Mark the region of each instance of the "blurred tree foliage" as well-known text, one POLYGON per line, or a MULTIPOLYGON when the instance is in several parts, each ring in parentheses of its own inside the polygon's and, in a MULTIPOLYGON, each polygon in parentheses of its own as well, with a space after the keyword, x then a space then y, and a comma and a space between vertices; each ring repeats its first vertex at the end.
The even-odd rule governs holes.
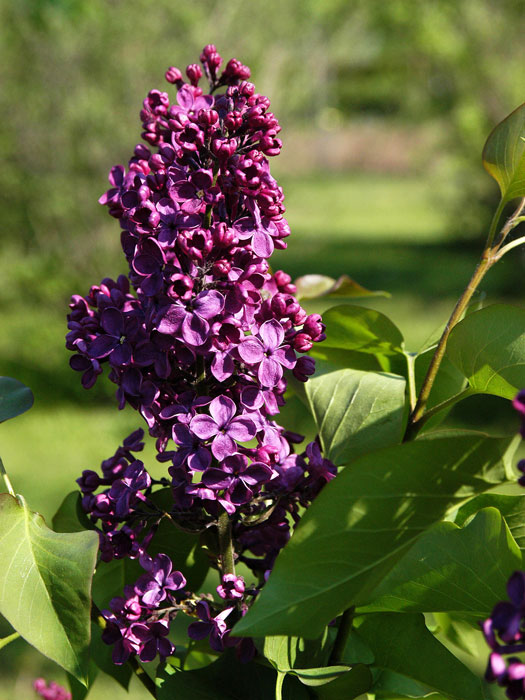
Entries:
MULTIPOLYGON (((214 42, 226 59, 233 55, 250 65, 260 91, 271 96, 274 109, 286 126, 305 124, 323 127, 334 112, 343 121, 370 116, 383 122, 385 139, 392 121, 414 124, 433 123, 439 135, 439 152, 421 166, 437 175, 436 196, 445 197, 453 215, 451 220, 465 232, 484 228, 493 186, 481 173, 478 155, 490 127, 524 98, 523 43, 525 20, 523 0, 308 0, 268 0, 248 3, 243 0, 125 0, 5 0, 0 5, 0 69, 2 73, 0 145, 5 158, 0 173, 2 237, 4 255, 15 247, 24 249, 28 266, 38 260, 42 274, 52 284, 71 290, 71 279, 64 275, 64 260, 69 262, 70 277, 82 278, 84 270, 107 272, 107 257, 115 255, 119 245, 114 225, 95 202, 105 187, 101 176, 114 163, 128 160, 132 135, 138 133, 138 109, 149 87, 164 87, 162 74, 166 66, 194 61, 204 43, 214 42)), ((5 281, 0 283, 0 295, 5 301, 12 292, 5 281)))

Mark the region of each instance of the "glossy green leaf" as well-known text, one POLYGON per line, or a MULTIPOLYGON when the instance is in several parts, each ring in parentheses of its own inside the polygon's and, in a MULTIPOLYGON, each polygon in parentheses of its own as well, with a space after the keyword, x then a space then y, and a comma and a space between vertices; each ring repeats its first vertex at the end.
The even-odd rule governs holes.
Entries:
POLYGON ((304 685, 316 686, 323 685, 332 681, 336 678, 349 671, 349 665, 340 665, 328 666, 327 662, 331 647, 329 641, 327 627, 323 635, 318 640, 306 640, 298 637, 276 636, 266 637, 264 641, 263 653, 278 672, 296 676, 304 685))
POLYGON ((486 142, 482 153, 483 164, 488 173, 498 182, 501 193, 502 201, 507 202, 518 197, 525 197, 525 104, 522 104, 494 128, 486 142))
POLYGON ((6 494, 0 494, 0 561, 5 562, 0 569, 0 612, 27 641, 82 682, 86 681, 88 666, 88 654, 90 631, 91 580, 98 548, 98 536, 93 532, 58 534, 48 528, 39 514, 30 511, 24 502, 6 494))
POLYGON ((469 315, 453 328, 448 340, 446 355, 468 380, 472 389, 479 393, 485 393, 512 399, 518 391, 525 386, 525 309, 502 304, 490 306, 469 315))
POLYGON ((421 536, 383 580, 372 594, 370 603, 364 607, 365 611, 422 612, 444 612, 451 611, 468 613, 478 619, 488 616, 496 601, 505 597, 506 583, 512 572, 521 567, 522 555, 499 511, 494 508, 487 508, 480 511, 468 525, 462 528, 450 522, 439 523, 421 536))
POLYGON ((29 388, 17 380, 9 377, 0 377, 0 422, 6 421, 23 413, 32 407, 34 400, 33 394, 29 388))
POLYGON ((234 634, 261 636, 269 634, 293 634, 309 637, 318 636, 326 624, 349 606, 364 601, 419 536, 469 496, 485 491, 504 479, 506 466, 515 447, 513 439, 498 439, 466 432, 457 435, 433 433, 423 438, 362 456, 344 470, 324 488, 303 517, 288 544, 280 554, 267 584, 249 612, 234 628, 234 634))
POLYGON ((318 700, 351 700, 367 692, 372 687, 372 676, 370 670, 366 665, 358 664, 345 674, 332 682, 315 689, 318 700))
POLYGON ((402 334, 389 318, 380 312, 360 306, 348 305, 341 305, 332 308, 323 313, 323 321, 326 326, 326 340, 322 342, 325 348, 337 348, 375 354, 392 354, 402 352, 402 347, 404 342, 402 334))
POLYGON ((347 673, 350 669, 350 666, 337 665, 317 668, 299 669, 300 668, 289 669, 287 673, 298 678, 304 685, 315 687, 321 686, 331 682, 347 673))
POLYGON ((296 286, 296 296, 298 300, 305 299, 313 299, 323 297, 358 298, 375 297, 379 296, 390 297, 390 293, 383 291, 370 291, 346 275, 340 276, 337 280, 328 276, 317 274, 308 274, 298 278, 293 282, 296 286))
POLYGON ((305 390, 313 416, 317 424, 324 455, 338 465, 343 465, 362 454, 374 449, 395 444, 401 440, 405 405, 405 380, 401 376, 347 369, 330 371, 330 366, 319 363, 316 375, 306 383, 305 390))
POLYGON ((525 495, 508 495, 487 493, 489 494, 482 494, 470 500, 460 508, 456 516, 455 521, 457 525, 462 526, 472 516, 483 508, 492 507, 497 509, 505 519, 511 533, 521 551, 525 551, 525 495))
MULTIPOLYGON (((193 700, 255 700, 268 700, 275 697, 276 672, 272 669, 254 662, 243 664, 238 662, 234 654, 225 653, 215 662, 205 667, 191 671, 179 671, 168 665, 160 667, 157 676, 157 700, 172 700, 176 698, 187 698, 193 700)), ((283 697, 287 700, 310 700, 308 690, 293 677, 287 676, 284 683, 283 697)))
MULTIPOLYGON (((486 684, 477 677, 437 640, 426 627, 422 615, 408 614, 383 613, 367 615, 359 630, 362 637, 374 649, 375 657, 374 667, 387 674, 393 673, 437 691, 451 698, 462 700, 479 700, 488 697, 486 684)), ((376 676, 372 692, 377 688, 384 692, 389 689, 382 673, 376 676)), ((399 689, 391 687, 392 692, 399 689)))
POLYGON ((93 529, 93 525, 89 520, 87 516, 81 508, 81 495, 79 491, 73 491, 66 495, 59 508, 53 517, 52 521, 53 529, 57 532, 81 532, 89 529, 93 529))
POLYGON ((333 642, 329 634, 329 629, 325 628, 321 636, 316 639, 306 639, 298 637, 280 636, 266 636, 262 648, 262 653, 277 670, 287 672, 294 667, 305 668, 316 666, 326 666, 333 642))
POLYGON ((109 562, 99 561, 93 578, 92 592, 93 600, 100 609, 108 608, 112 598, 123 595, 123 589, 126 584, 134 584, 139 577, 144 571, 137 560, 131 560, 127 558, 115 559, 109 562))
POLYGON ((352 628, 349 634, 342 656, 342 662, 349 665, 353 665, 359 663, 368 664, 372 664, 374 660, 374 653, 361 637, 356 629, 352 628))

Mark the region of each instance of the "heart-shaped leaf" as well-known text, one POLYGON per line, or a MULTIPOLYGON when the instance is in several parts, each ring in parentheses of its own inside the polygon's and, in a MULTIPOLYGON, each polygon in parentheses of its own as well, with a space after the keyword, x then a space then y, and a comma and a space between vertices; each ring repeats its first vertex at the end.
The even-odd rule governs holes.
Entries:
POLYGON ((431 433, 426 437, 365 455, 354 461, 323 489, 301 520, 290 541, 280 554, 268 581, 252 608, 233 630, 235 635, 263 636, 269 634, 294 634, 311 638, 319 635, 328 622, 348 607, 363 601, 423 533, 442 519, 448 511, 470 496, 488 489, 505 478, 505 468, 516 444, 512 439, 488 438, 478 433, 448 434, 431 433))
POLYGON ((497 508, 487 508, 480 511, 469 524, 462 529, 450 522, 439 523, 421 536, 384 579, 372 594, 370 604, 365 606, 364 611, 423 612, 450 612, 466 613, 480 619, 488 616, 496 601, 505 597, 506 583, 512 572, 521 567, 522 554, 497 508))
POLYGON ((489 494, 482 494, 470 500, 460 508, 456 516, 455 521, 459 526, 463 526, 466 521, 473 515, 482 509, 490 507, 496 508, 504 518, 515 541, 522 552, 525 552, 525 495, 508 495, 487 493, 489 494))
POLYGON ((348 672, 331 682, 315 689, 318 700, 351 700, 366 693, 371 687, 373 682, 372 675, 368 667, 362 664, 357 664, 348 672))
POLYGON ((32 407, 34 400, 33 394, 29 388, 17 380, 9 377, 0 377, 0 422, 6 421, 23 413, 32 407))
MULTIPOLYGON (((254 662, 243 664, 236 659, 235 655, 224 653, 213 663, 197 670, 185 671, 176 670, 170 665, 160 666, 156 678, 158 700, 173 700, 173 698, 187 698, 193 700, 239 700, 267 700, 274 697, 277 674, 273 669, 254 662)), ((308 690, 294 678, 287 675, 284 684, 283 698, 290 700, 309 700, 308 690)))
POLYGON ((328 276, 317 274, 309 274, 296 279, 294 283, 296 287, 296 296, 298 300, 303 299, 311 299, 323 297, 358 298, 383 296, 390 297, 390 293, 383 291, 370 291, 346 275, 340 276, 337 280, 328 276))
POLYGON ((525 309, 501 304, 487 307, 469 315, 452 329, 447 344, 446 355, 468 380, 474 392, 491 394, 511 400, 519 390, 525 387, 525 309))
POLYGON ((374 667, 381 671, 381 675, 375 675, 375 683, 371 691, 380 691, 385 695, 389 690, 392 695, 397 695, 398 688, 389 686, 388 675, 393 673, 417 684, 422 684, 447 696, 459 700, 481 700, 488 697, 487 685, 465 666, 432 635, 425 625, 423 616, 418 614, 407 614, 383 613, 367 615, 359 631, 364 640, 374 649, 375 657, 374 667), (383 674, 388 674, 386 678, 382 678, 383 674))
POLYGON ((330 371, 331 367, 319 361, 316 375, 305 384, 305 390, 312 414, 317 424, 325 456, 338 465, 342 465, 368 451, 395 444, 401 439, 405 401, 405 380, 401 376, 350 369, 330 371))
POLYGON ((90 631, 91 581, 98 549, 98 538, 95 532, 67 533, 56 533, 48 528, 39 514, 30 511, 24 501, 5 494, 0 495, 0 612, 26 640, 44 654, 55 661, 84 684, 87 680, 90 631))
POLYGON ((348 305, 341 305, 332 308, 323 313, 323 321, 326 326, 326 340, 322 342, 324 347, 358 351, 363 353, 380 354, 387 355, 401 353, 404 340, 400 331, 388 317, 380 312, 360 306, 348 305))
POLYGON ((502 201, 507 202, 518 197, 525 197, 525 104, 522 104, 494 128, 487 140, 482 153, 483 164, 488 173, 497 181, 501 191, 502 201))

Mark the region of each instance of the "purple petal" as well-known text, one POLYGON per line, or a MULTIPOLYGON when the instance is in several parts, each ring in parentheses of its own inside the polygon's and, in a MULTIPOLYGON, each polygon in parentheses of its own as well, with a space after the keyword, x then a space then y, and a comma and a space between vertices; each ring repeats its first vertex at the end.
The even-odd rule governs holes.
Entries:
POLYGON ((211 462, 211 455, 208 449, 200 445, 197 450, 189 455, 187 462, 190 469, 197 471, 205 471, 210 466, 211 462))
POLYGON ((219 429, 224 428, 231 420, 235 416, 236 410, 235 403, 228 397, 221 395, 211 401, 210 406, 210 413, 213 417, 219 429))
POLYGON ((264 356, 264 350, 261 342, 256 337, 248 337, 241 342, 238 347, 238 352, 243 361, 249 364, 255 364, 261 361, 264 356))
POLYGON ((107 307, 102 313, 100 319, 100 325, 106 333, 115 337, 119 337, 123 334, 124 324, 122 313, 116 308, 112 307, 107 307))
POLYGON ((216 316, 224 309, 224 296, 215 290, 208 290, 210 291, 201 292, 196 298, 193 305, 195 311, 201 318, 208 319, 214 318, 216 316))
POLYGON ((234 454, 238 450, 235 443, 227 434, 218 433, 214 439, 211 447, 214 457, 220 461, 234 454))
POLYGON ((131 347, 128 342, 121 343, 123 344, 118 344, 111 354, 110 363, 115 366, 120 366, 127 365, 130 363, 132 355, 131 347))
POLYGON ((185 110, 190 110, 192 107, 194 102, 194 98, 192 89, 188 85, 184 85, 177 91, 177 101, 180 106, 185 110))
POLYGON ((105 357, 110 354, 119 343, 117 338, 107 335, 99 335, 89 346, 88 353, 91 358, 99 359, 105 357))
POLYGON ((227 434, 234 439, 241 442, 246 442, 255 437, 257 431, 256 426, 250 418, 243 416, 238 416, 231 421, 227 429, 227 434))
POLYGON ((281 365, 273 359, 265 357, 261 363, 258 370, 258 378, 262 385, 269 388, 274 388, 282 378, 283 372, 281 365))
POLYGON ((259 331, 259 334, 263 341, 266 350, 276 350, 282 343, 284 339, 284 331, 280 323, 274 319, 273 319, 262 324, 259 331))
POLYGON ((238 479, 233 489, 230 493, 230 499, 233 504, 237 505, 241 505, 251 500, 253 496, 253 492, 246 486, 242 479, 238 479))
POLYGON ((196 197, 197 189, 194 184, 191 183, 186 180, 181 181, 175 182, 170 190, 170 194, 174 194, 175 198, 179 201, 186 200, 190 200, 196 197))
POLYGON ((242 478, 247 484, 252 485, 269 481, 274 473, 271 468, 264 464, 259 462, 254 462, 242 473, 242 478))
POLYGON ((192 448, 194 442, 193 437, 189 429, 186 425, 182 424, 175 424, 172 429, 172 437, 174 441, 178 446, 188 448, 192 448))
POLYGON ((170 335, 174 335, 179 332, 181 326, 183 321, 188 314, 185 308, 179 305, 174 304, 164 309, 160 316, 160 320, 157 325, 156 329, 161 333, 170 335))
POLYGON ((274 250, 274 245, 273 240, 270 235, 263 231, 259 230, 254 232, 252 240, 252 248, 255 254, 259 257, 267 259, 271 256, 274 250))
POLYGON ((201 169, 192 172, 189 177, 190 181, 200 190, 205 190, 212 186, 213 180, 213 176, 212 171, 201 169))
POLYGON ((188 314, 184 319, 182 325, 182 336, 184 341, 193 346, 200 346, 205 343, 209 335, 210 327, 207 321, 196 314, 188 314))
POLYGON ((205 440, 209 439, 217 434, 218 428, 217 424, 210 416, 204 415, 197 415, 190 421, 190 430, 199 438, 205 440))
POLYGON ((228 352, 217 352, 214 357, 211 366, 211 371, 214 377, 220 382, 222 382, 229 378, 233 373, 235 368, 233 360, 228 352))
POLYGON ((210 487, 221 488, 228 488, 232 481, 232 477, 231 474, 226 473, 220 469, 216 468, 210 468, 205 473, 202 478, 203 483, 210 487))

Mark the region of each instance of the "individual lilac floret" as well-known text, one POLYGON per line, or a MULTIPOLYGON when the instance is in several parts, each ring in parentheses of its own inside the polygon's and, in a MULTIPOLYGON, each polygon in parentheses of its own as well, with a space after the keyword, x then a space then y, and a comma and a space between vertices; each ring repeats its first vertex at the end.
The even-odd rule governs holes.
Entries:
POLYGON ((229 600, 239 600, 243 598, 245 590, 245 584, 243 576, 237 576, 234 574, 225 574, 222 578, 222 583, 216 588, 217 592, 222 599, 229 600))
POLYGON ((212 649, 219 652, 224 650, 224 643, 223 638, 229 630, 228 626, 225 620, 233 610, 233 607, 228 607, 214 617, 212 616, 209 604, 205 601, 200 601, 196 607, 196 611, 200 620, 190 624, 188 628, 188 636, 194 640, 199 641, 209 637, 209 644, 212 649))
POLYGON ((517 656, 507 656, 525 652, 525 571, 517 571, 512 574, 507 584, 507 591, 510 600, 499 602, 494 608, 490 617, 481 624, 486 643, 492 648, 485 676, 489 682, 496 682, 501 686, 506 688, 506 696, 512 700, 525 697, 525 665, 517 656))
POLYGON ((33 683, 33 688, 39 696, 45 700, 71 700, 72 696, 71 693, 55 682, 51 681, 48 686, 46 682, 43 678, 38 678, 33 683))
POLYGON ((222 460, 236 452, 237 448, 235 441, 247 442, 256 436, 256 426, 251 418, 241 415, 236 416, 236 407, 234 401, 223 395, 213 399, 209 406, 210 416, 202 414, 195 416, 190 423, 190 430, 198 437, 203 440, 213 439, 210 447, 215 459, 222 460))
POLYGON ((176 591, 182 589, 186 586, 186 580, 180 571, 172 571, 173 566, 169 557, 164 554, 159 554, 153 559, 144 554, 140 559, 141 566, 148 572, 139 578, 134 587, 135 592, 140 596, 142 603, 148 606, 157 607, 170 593, 170 591, 176 591))
POLYGON ((283 345, 285 334, 281 324, 273 319, 262 324, 259 331, 259 337, 254 336, 246 338, 240 344, 238 348, 239 355, 246 363, 257 367, 258 379, 263 387, 273 388, 278 384, 283 375, 283 367, 293 369, 296 362, 295 354, 288 344, 283 345))

